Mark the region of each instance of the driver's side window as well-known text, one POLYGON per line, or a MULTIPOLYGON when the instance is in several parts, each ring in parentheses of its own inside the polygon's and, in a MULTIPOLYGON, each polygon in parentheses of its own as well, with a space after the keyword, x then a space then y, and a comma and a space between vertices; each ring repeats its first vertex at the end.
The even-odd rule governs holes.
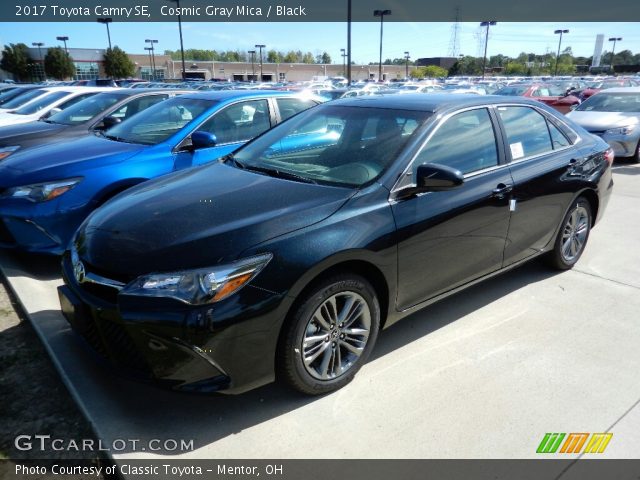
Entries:
POLYGON ((486 108, 480 108, 455 114, 444 122, 437 130, 420 152, 414 162, 413 169, 414 175, 418 166, 425 163, 436 163, 454 168, 465 174, 498 165, 498 155, 494 130, 490 116, 486 108))
POLYGON ((251 139, 267 130, 271 127, 269 109, 267 100, 249 100, 251 101, 240 102, 226 107, 215 113, 215 115, 204 123, 198 130, 214 134, 218 145, 241 142, 245 142, 251 139))

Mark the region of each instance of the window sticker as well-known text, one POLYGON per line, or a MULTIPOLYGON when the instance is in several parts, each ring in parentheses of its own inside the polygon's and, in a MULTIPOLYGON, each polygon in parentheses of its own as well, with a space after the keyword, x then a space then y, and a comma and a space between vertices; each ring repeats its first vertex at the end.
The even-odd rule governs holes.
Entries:
POLYGON ((524 153, 522 144, 521 142, 517 142, 517 143, 510 144, 511 153, 513 160, 518 159, 524 157, 524 153))

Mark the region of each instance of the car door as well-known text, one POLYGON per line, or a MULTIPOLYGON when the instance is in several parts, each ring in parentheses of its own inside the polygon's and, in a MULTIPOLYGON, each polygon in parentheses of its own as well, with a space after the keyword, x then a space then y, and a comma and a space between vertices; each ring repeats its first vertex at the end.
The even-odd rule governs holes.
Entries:
POLYGON ((464 183, 455 189, 426 193, 392 202, 392 209, 396 222, 398 238, 398 283, 397 308, 403 310, 501 268, 510 215, 509 208, 509 192, 512 180, 496 128, 496 120, 489 108, 473 108, 445 117, 412 162, 411 169, 394 188, 394 192, 415 174, 418 166, 424 163, 437 163, 460 170, 464 175, 464 183))
POLYGON ((532 106, 520 105, 498 106, 497 110, 505 136, 506 153, 510 161, 510 168, 514 183, 512 195, 514 204, 505 252, 505 266, 524 259, 541 251, 551 240, 566 211, 573 196, 573 185, 567 179, 566 174, 578 165, 576 149, 558 127, 553 119, 532 106))
POLYGON ((267 99, 251 99, 237 102, 222 108, 214 113, 193 131, 210 133, 215 136, 216 143, 212 147, 190 150, 184 150, 185 141, 182 142, 176 154, 176 169, 208 163, 232 152, 245 143, 270 128, 272 124, 272 116, 267 99))

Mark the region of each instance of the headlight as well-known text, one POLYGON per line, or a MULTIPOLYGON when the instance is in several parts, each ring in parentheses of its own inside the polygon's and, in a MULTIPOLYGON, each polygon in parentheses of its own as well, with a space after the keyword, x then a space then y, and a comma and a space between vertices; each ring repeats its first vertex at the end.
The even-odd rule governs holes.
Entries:
POLYGON ((21 147, 19 146, 9 146, 5 147, 0 147, 0 160, 2 160, 6 158, 16 151, 21 147))
POLYGON ((226 265, 180 272, 152 274, 139 277, 121 290, 120 295, 172 298, 193 305, 199 305, 217 302, 235 293, 252 280, 267 264, 273 256, 269 253, 240 260, 226 265))
POLYGON ((611 129, 606 130, 605 134, 618 135, 628 135, 632 133, 636 127, 636 125, 629 125, 627 126, 619 127, 611 129))
POLYGON ((35 202, 45 202, 56 198, 70 190, 82 180, 81 178, 74 178, 70 179, 22 186, 10 188, 3 194, 4 197, 17 198, 23 198, 35 202))

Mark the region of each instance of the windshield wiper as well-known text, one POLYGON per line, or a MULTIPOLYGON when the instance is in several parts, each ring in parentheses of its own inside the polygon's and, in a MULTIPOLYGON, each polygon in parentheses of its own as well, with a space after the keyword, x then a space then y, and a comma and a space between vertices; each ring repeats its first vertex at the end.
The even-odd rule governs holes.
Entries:
POLYGON ((231 153, 221 158, 221 162, 225 163, 230 162, 235 166, 241 169, 245 169, 246 167, 244 164, 235 159, 235 157, 233 153, 231 153))
POLYGON ((131 143, 124 139, 124 138, 112 135, 103 134, 104 137, 111 140, 119 142, 127 143, 131 143))
POLYGON ((274 169, 263 167, 244 165, 244 168, 248 170, 257 172, 264 173, 272 177, 286 179, 303 182, 304 183, 317 184, 318 182, 312 179, 304 177, 300 175, 290 172, 274 169))

